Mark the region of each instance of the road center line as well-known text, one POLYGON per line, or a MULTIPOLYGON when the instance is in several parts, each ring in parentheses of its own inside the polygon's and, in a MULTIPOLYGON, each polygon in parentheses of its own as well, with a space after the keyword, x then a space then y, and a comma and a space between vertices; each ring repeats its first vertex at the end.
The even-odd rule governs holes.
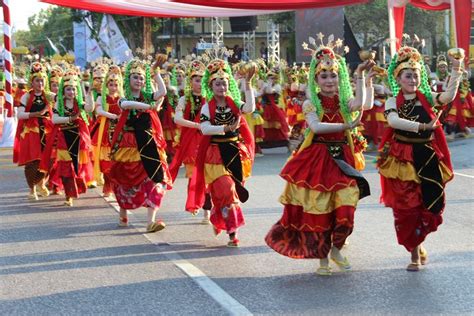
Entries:
MULTIPOLYGON (((213 299, 227 311, 230 315, 253 315, 245 306, 241 304, 211 279, 207 276, 198 268, 183 258, 175 251, 168 251, 170 252, 161 253, 168 258, 173 264, 188 276, 213 299)), ((114 208, 117 213, 119 213, 119 207, 117 202, 112 198, 103 198, 107 203, 114 208)), ((141 234, 155 246, 159 246, 165 242, 161 240, 154 240, 147 234, 141 234)), ((129 226, 135 227, 133 224, 129 226)))

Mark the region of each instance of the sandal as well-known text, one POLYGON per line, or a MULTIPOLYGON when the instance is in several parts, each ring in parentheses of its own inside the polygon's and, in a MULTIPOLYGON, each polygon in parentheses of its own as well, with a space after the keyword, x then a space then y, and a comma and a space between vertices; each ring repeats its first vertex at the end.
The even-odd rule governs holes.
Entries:
POLYGON ((428 254, 425 248, 420 247, 420 253, 419 251, 420 261, 421 265, 426 265, 428 262, 428 254))
POLYGON ((328 276, 332 275, 332 271, 331 267, 327 266, 321 266, 316 270, 316 274, 323 276, 328 276))
POLYGON ((31 200, 39 200, 37 193, 29 193, 28 195, 28 199, 31 200))
POLYGON ((146 232, 149 233, 157 232, 163 230, 166 226, 164 222, 162 221, 158 221, 153 223, 148 224, 146 232))
POLYGON ((43 197, 47 197, 51 194, 50 193, 47 187, 40 187, 38 191, 39 195, 43 197))
POLYGON ((128 217, 119 217, 119 222, 118 226, 121 227, 128 227, 128 217))
POLYGON ((66 198, 66 202, 65 200, 64 205, 71 207, 73 206, 73 199, 71 198, 66 198))
POLYGON ((341 271, 346 272, 351 270, 351 266, 347 258, 345 256, 343 260, 344 261, 340 261, 333 257, 331 257, 331 260, 335 263, 337 264, 341 271))
POLYGON ((407 267, 406 270, 412 272, 418 272, 420 269, 420 264, 418 263, 412 263, 414 262, 410 263, 407 267))
POLYGON ((230 240, 227 244, 227 247, 232 248, 240 247, 239 246, 240 241, 236 238, 232 239, 234 240, 230 240))

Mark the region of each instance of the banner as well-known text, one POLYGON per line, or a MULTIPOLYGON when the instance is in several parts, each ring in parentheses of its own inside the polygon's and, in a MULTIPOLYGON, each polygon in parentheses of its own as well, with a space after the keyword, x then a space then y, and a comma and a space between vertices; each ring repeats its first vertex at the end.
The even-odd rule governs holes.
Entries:
POLYGON ((112 15, 104 15, 99 33, 99 37, 104 48, 109 56, 114 62, 114 63, 119 64, 127 62, 133 58, 132 52, 130 49, 112 15))
POLYGON ((74 45, 75 64, 83 69, 86 67, 87 61, 86 38, 86 31, 87 25, 83 22, 79 23, 73 22, 74 45))
MULTIPOLYGON (((103 52, 101 48, 97 42, 92 36, 92 35, 90 27, 86 26, 86 42, 87 58, 87 62, 91 62, 95 61, 100 58, 103 57, 103 52)), ((87 24, 92 25, 91 21, 89 20, 87 24)))

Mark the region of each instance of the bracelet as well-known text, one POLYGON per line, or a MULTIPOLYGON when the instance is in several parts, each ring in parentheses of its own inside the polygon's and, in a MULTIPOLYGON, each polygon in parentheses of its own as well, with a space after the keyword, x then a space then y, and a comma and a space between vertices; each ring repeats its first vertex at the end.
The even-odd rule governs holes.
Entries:
POLYGON ((425 131, 426 129, 426 124, 424 123, 420 123, 420 127, 421 131, 425 131))

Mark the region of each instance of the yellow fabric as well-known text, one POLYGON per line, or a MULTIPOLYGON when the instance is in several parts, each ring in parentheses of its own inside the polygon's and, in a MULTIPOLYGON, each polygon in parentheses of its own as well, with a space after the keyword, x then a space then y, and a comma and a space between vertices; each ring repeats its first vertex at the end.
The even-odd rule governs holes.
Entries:
MULTIPOLYGON (((101 118, 100 116, 100 122, 98 134, 98 142, 97 140, 98 145, 96 146, 95 147, 93 151, 94 155, 94 164, 93 168, 94 172, 94 179, 99 182, 102 178, 102 176, 100 170, 100 162, 101 158, 97 158, 101 156, 101 144, 105 126, 106 118, 102 116, 101 118)), ((110 153, 110 148, 109 151, 110 153)))
POLYGON ((298 121, 302 121, 306 118, 305 117, 303 113, 298 113, 297 115, 297 119, 298 121))
POLYGON ((95 161, 108 161, 110 160, 110 156, 111 148, 102 146, 100 147, 100 151, 97 157, 96 151, 98 147, 97 146, 93 146, 94 157, 95 161), (97 158, 98 156, 98 160, 97 158))
MULTIPOLYGON (((223 164, 210 164, 206 163, 204 166, 204 170, 205 184, 209 184, 213 182, 222 176, 231 175, 225 168, 223 164)), ((251 159, 242 159, 242 167, 243 177, 245 181, 251 175, 252 163, 251 159)))
POLYGON ((386 119, 383 113, 377 112, 375 116, 376 120, 377 121, 382 122, 386 122, 386 119))
MULTIPOLYGON (((63 149, 58 149, 57 152, 57 160, 60 161, 72 161, 71 157, 68 151, 63 149)), ((80 150, 79 152, 78 163, 81 164, 85 164, 90 162, 90 157, 89 152, 84 150, 80 150)))
POLYGON ((134 162, 141 161, 140 155, 138 150, 134 147, 129 147, 127 148, 119 148, 115 154, 114 156, 114 160, 120 162, 134 162))
POLYGON ((263 123, 263 127, 267 129, 272 128, 276 129, 280 129, 281 127, 281 123, 277 121, 271 122, 266 121, 263 123))
POLYGON ((325 192, 303 188, 291 183, 287 183, 286 187, 279 200, 283 204, 288 204, 302 206, 304 210, 304 212, 314 214, 325 214, 330 213, 337 208, 343 206, 351 206, 356 207, 359 200, 359 190, 357 186, 350 186, 334 192, 325 192))
POLYGON ((25 138, 26 134, 30 133, 31 132, 35 133, 39 133, 39 128, 37 127, 32 127, 34 128, 27 127, 25 126, 21 134, 20 133, 21 138, 25 138))
POLYGON ((355 168, 356 170, 360 171, 365 169, 365 158, 363 154, 361 153, 356 153, 354 154, 355 168))
MULTIPOLYGON (((412 163, 408 162, 402 162, 398 160, 393 156, 389 156, 379 167, 379 173, 386 178, 397 179, 404 181, 413 181, 420 185, 421 181, 417 174, 415 169, 412 163)), ((439 167, 440 169, 443 183, 445 183, 452 179, 453 175, 447 166, 441 161, 439 167)))

